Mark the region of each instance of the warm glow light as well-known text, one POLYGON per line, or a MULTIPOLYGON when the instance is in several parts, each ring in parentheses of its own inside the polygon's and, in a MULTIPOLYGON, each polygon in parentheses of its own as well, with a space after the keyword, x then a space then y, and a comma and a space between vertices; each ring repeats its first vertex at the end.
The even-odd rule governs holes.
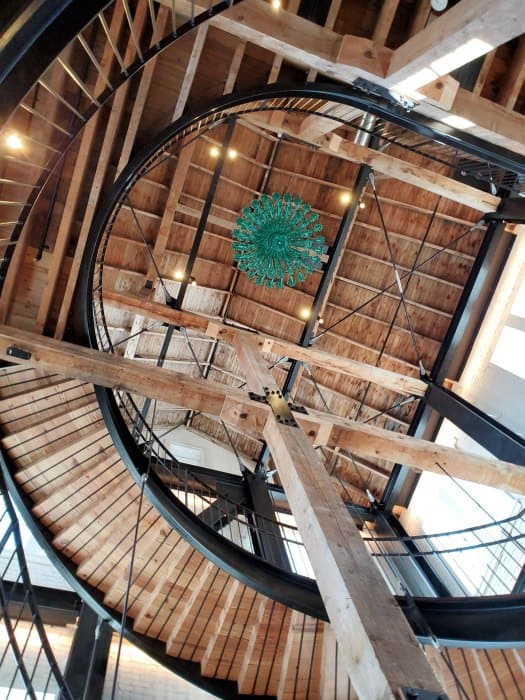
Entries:
POLYGON ((475 125, 472 121, 456 115, 450 115, 442 119, 444 123, 455 128, 462 129, 466 129, 475 125))
POLYGON ((220 149, 217 147, 216 146, 212 146, 210 149, 210 154, 213 158, 217 158, 220 154, 220 149))
POLYGON ((366 208, 366 204, 365 203, 361 201, 359 204, 359 208, 361 209, 365 209, 366 208))
POLYGON ((19 135, 13 132, 14 133, 9 134, 6 139, 6 143, 8 147, 14 150, 20 150, 22 147, 22 141, 19 135))
POLYGON ((304 307, 300 309, 299 314, 300 318, 304 320, 308 320, 310 318, 311 314, 311 309, 307 308, 308 307, 304 307))
POLYGON ((184 272, 181 270, 176 270, 174 274, 174 276, 175 280, 180 281, 182 281, 184 278, 184 272))
POLYGON ((319 317, 318 320, 319 325, 323 325, 324 323, 324 319, 323 317, 319 317))
POLYGON ((271 5, 273 9, 277 10, 281 8, 281 0, 271 0, 271 5))
POLYGON ((197 286, 197 282, 195 278, 192 277, 191 276, 189 281, 191 286, 197 286))
POLYGON ((341 203, 346 205, 350 203, 352 197, 350 192, 345 192, 341 193, 340 198, 341 203))
POLYGON ((431 64, 431 69, 440 76, 448 73, 456 68, 461 66, 491 51, 494 46, 480 39, 474 38, 437 60, 431 64))
POLYGON ((230 160, 234 160, 237 156, 238 154, 237 150, 233 149, 234 148, 229 148, 227 153, 228 157, 230 160))

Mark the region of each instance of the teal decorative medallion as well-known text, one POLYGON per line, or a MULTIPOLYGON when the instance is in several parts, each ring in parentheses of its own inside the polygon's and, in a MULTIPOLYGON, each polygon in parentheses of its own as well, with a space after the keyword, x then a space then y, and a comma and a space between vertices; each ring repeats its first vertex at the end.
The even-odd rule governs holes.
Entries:
POLYGON ((298 197, 288 194, 274 193, 270 195, 264 194, 242 210, 242 216, 237 219, 236 228, 232 231, 234 258, 238 263, 238 268, 257 284, 281 288, 286 284, 292 287, 298 282, 303 282, 310 273, 321 266, 321 256, 326 250, 324 237, 319 234, 323 227, 318 221, 318 214, 311 211, 311 206, 298 197))

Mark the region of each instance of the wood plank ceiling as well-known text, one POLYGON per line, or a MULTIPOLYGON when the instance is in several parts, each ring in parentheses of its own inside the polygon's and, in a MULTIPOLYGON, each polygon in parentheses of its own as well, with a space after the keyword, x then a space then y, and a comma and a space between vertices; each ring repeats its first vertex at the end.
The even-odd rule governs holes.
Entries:
MULTIPOLYGON (((178 116, 198 108, 235 89, 244 90, 278 81, 287 82, 315 78, 315 72, 214 26, 203 25, 179 39, 120 91, 80 135, 39 199, 24 230, 0 304, 1 320, 23 328, 64 335, 83 248, 101 194, 108 190, 131 156, 178 116)), ((485 228, 465 232, 481 217, 480 211, 440 194, 376 171, 374 188, 368 183, 339 261, 315 331, 318 348, 414 376, 432 368, 482 241, 485 228), (392 259, 403 280, 407 306, 400 301, 392 259)), ((363 113, 345 108, 348 124, 325 124, 321 118, 277 113, 237 119, 230 144, 237 157, 225 159, 191 275, 197 284, 188 288, 183 307, 298 342, 307 322, 300 314, 312 308, 323 273, 317 272, 294 288, 273 289, 257 286, 236 270, 231 249, 231 230, 243 207, 262 192, 290 192, 305 199, 319 215, 328 246, 333 246, 346 206, 340 196, 354 189, 360 165, 319 147, 314 141, 325 133, 352 141, 363 113)), ((138 180, 115 221, 106 254, 104 287, 149 296, 147 279, 154 281, 153 297, 162 298, 145 240, 153 252, 165 285, 175 297, 181 283, 176 278, 185 269, 216 167, 212 147, 222 148, 227 127, 219 124, 138 180)), ((311 368, 303 365, 291 392, 296 403, 406 432, 418 402, 325 368, 311 368)), ((334 2, 324 4, 319 22, 339 33, 361 36, 395 48, 433 19, 428 1, 334 2)), ((522 37, 505 44, 480 61, 481 73, 468 72, 471 92, 523 114, 525 105, 522 37)), ((163 365, 239 387, 245 384, 232 347, 193 333, 175 332, 163 365)), ((338 450, 321 449, 322 456, 343 497, 366 504, 366 490, 380 497, 393 464, 379 458, 371 463, 338 450)), ((145 363, 157 363, 166 329, 160 325, 107 305, 107 320, 118 351, 145 363)), ((249 465, 258 458, 262 444, 231 429, 229 438, 221 424, 202 414, 195 415, 166 404, 155 409, 156 426, 165 430, 183 423, 228 445, 230 440, 249 465)), ((430 156, 443 156, 440 144, 425 144, 417 154, 406 148, 422 142, 422 137, 382 124, 375 148, 401 161, 451 177, 455 168, 430 156)), ((27 111, 17 115, 11 126, 31 133, 31 162, 43 164, 50 155, 37 143, 59 144, 61 135, 27 111)), ((81 45, 75 42, 63 54, 95 95, 103 82, 81 45)), ((105 19, 126 61, 132 61, 135 49, 120 3, 105 19)), ((102 24, 94 26, 86 39, 109 76, 118 68, 102 24)), ((76 96, 76 82, 55 63, 45 76, 49 86, 83 105, 87 96, 76 96)), ((27 164, 11 157, 2 159, 3 199, 10 200, 8 179, 21 179, 27 164)), ((276 381, 283 385, 290 365, 286 357, 265 355, 276 381)), ((136 34, 146 32, 148 5, 140 0, 133 5, 136 34)), ((26 101, 42 113, 50 93, 38 85, 26 101)), ((167 9, 157 5, 159 37, 171 22, 167 9)), ((314 13, 316 4, 288 2, 290 12, 314 13)), ((57 107, 56 121, 65 124, 71 117, 65 108, 57 107)), ((315 104, 320 112, 331 107, 315 104)))

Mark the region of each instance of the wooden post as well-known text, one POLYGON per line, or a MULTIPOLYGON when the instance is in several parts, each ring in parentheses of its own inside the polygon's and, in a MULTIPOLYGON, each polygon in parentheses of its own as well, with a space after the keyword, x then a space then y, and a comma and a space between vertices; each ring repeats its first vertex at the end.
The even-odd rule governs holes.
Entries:
MULTIPOLYGON (((399 609, 364 544, 358 530, 335 489, 323 464, 300 427, 283 423, 274 412, 270 412, 264 430, 264 436, 268 444, 315 573, 318 585, 342 654, 344 663, 359 700, 394 700, 403 686, 439 692, 439 684, 403 614, 399 609)), ((234 344, 249 387, 253 391, 279 397, 280 389, 263 362, 255 339, 235 337, 234 344)))

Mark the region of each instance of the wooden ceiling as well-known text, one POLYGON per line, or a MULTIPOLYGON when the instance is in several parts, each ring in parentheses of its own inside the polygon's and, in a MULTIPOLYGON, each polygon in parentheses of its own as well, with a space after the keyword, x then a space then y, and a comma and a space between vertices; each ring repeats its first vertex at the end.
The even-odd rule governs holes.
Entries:
MULTIPOLYGON (((437 175, 452 178, 459 154, 380 121, 375 149, 399 163, 420 169, 420 180, 395 178, 379 164, 374 170, 375 193, 369 181, 340 255, 314 332, 318 348, 413 376, 432 368, 483 239, 484 227, 467 230, 481 218, 482 205, 476 208, 463 204, 451 179, 440 189, 435 184, 437 175), (400 301, 392 257, 403 284, 407 304, 400 301)), ((261 33, 260 44, 242 38, 225 19, 201 26, 180 38, 116 93, 110 102, 89 122, 47 184, 23 230, 0 303, 1 321, 62 337, 66 329, 83 249, 98 204, 134 153, 180 115, 199 109, 233 90, 252 89, 276 82, 296 82, 317 77, 315 69, 271 50, 261 33), (36 255, 45 232, 44 249, 36 255)), ((183 307, 298 343, 306 325, 300 310, 312 308, 322 279, 321 270, 293 288, 273 289, 257 286, 235 268, 230 235, 240 211, 262 192, 289 192, 306 200, 319 215, 330 256, 345 210, 340 194, 353 191, 361 165, 344 155, 340 144, 353 143, 363 112, 346 106, 335 113, 332 104, 320 99, 302 105, 316 110, 316 115, 279 110, 237 117, 230 145, 238 155, 224 161, 191 275, 197 283, 187 289, 183 307), (344 121, 328 123, 319 115, 330 110, 344 121)), ((164 284, 174 297, 180 286, 176 273, 185 270, 217 165, 210 148, 223 145, 227 126, 219 123, 136 180, 113 225, 105 259, 104 288, 163 299, 147 247, 152 251, 164 284)), ((296 403, 406 433, 418 402, 330 370, 303 366, 291 391, 296 403)), ((319 32, 356 35, 395 49, 435 18, 426 0, 338 1, 327 3, 319 32)), ((523 37, 506 43, 486 56, 475 80, 469 72, 470 94, 494 102, 510 125, 525 108, 523 37)), ((24 159, 2 158, 3 200, 12 201, 14 189, 6 180, 34 179, 62 142, 62 134, 33 113, 45 113, 51 93, 38 84, 25 101, 34 111, 20 110, 9 125, 31 135, 31 154, 24 159)), ((191 331, 174 333, 163 365, 238 387, 245 383, 232 348, 191 331)), ((379 458, 370 463, 339 450, 320 449, 343 497, 366 504, 366 488, 379 498, 393 465, 379 458)), ((160 324, 106 304, 106 317, 117 351, 145 363, 157 363, 166 330, 160 324)), ((203 414, 194 415, 167 404, 155 407, 155 423, 165 431, 182 422, 238 450, 250 463, 257 459, 262 444, 224 426, 203 414)), ((95 96, 104 88, 104 82, 78 41, 62 54, 95 96)), ((89 101, 59 63, 54 63, 45 76, 46 84, 83 108, 89 101)), ((94 24, 84 38, 109 76, 119 70, 102 24, 94 24)), ((120 3, 104 16, 125 60, 132 62, 135 50, 120 3)), ((133 5, 135 31, 147 35, 148 4, 140 0, 133 5)), ((285 358, 269 354, 265 358, 281 386, 291 363, 285 358)), ((169 29, 170 12, 156 3, 159 37, 169 29)), ((66 128, 72 114, 59 104, 53 119, 66 128)), ((289 0, 287 11, 309 13, 308 4, 289 0)), ((506 140, 495 126, 495 141, 506 140)))

